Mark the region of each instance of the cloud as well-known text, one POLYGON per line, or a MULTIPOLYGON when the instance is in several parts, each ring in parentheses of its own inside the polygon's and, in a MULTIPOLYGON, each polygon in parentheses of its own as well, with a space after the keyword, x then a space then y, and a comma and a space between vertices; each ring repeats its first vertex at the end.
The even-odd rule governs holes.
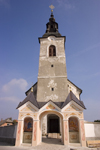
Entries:
POLYGON ((20 99, 24 96, 24 94, 27 89, 28 84, 26 80, 22 78, 20 79, 13 79, 9 82, 7 84, 3 85, 1 92, 1 95, 0 100, 3 101, 7 101, 18 102, 23 100, 24 99, 20 99))
POLYGON ((25 91, 28 84, 26 80, 22 79, 12 79, 11 81, 4 85, 2 89, 4 93, 5 92, 9 92, 13 90, 14 89, 18 88, 23 91, 25 91))
POLYGON ((96 73, 91 74, 86 77, 90 78, 88 79, 100 76, 100 72, 96 72, 96 73))
POLYGON ((10 0, 0 0, 0 5, 6 7, 6 8, 10 8, 10 0))
POLYGON ((13 96, 9 97, 0 97, 0 101, 6 101, 17 102, 21 100, 17 97, 13 96))
POLYGON ((75 7, 75 5, 70 3, 69 0, 57 0, 58 6, 58 7, 62 7, 67 10, 72 9, 76 8, 75 7))

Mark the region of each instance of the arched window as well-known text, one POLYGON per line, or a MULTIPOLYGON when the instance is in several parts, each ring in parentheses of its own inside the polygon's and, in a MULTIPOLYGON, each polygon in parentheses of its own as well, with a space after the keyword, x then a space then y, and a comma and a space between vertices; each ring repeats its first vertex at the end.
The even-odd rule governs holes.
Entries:
POLYGON ((56 56, 56 47, 53 45, 52 44, 49 48, 49 56, 56 56))
POLYGON ((32 143, 32 139, 33 125, 33 119, 30 117, 26 117, 24 120, 23 133, 23 143, 32 143))

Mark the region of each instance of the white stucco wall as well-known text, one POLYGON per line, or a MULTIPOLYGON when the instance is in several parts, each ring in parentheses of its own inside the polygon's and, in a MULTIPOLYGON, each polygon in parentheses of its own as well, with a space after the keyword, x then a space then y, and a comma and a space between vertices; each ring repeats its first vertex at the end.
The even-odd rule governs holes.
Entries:
POLYGON ((100 123, 98 123, 92 122, 94 123, 90 122, 86 122, 84 123, 85 127, 85 136, 88 137, 100 137, 100 123))

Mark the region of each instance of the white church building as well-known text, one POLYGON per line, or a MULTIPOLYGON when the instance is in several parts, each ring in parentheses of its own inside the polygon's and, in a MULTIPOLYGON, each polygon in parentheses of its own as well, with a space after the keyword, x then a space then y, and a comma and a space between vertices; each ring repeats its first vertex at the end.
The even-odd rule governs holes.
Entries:
POLYGON ((77 143, 81 146, 86 147, 86 131, 90 134, 89 126, 85 125, 84 116, 83 112, 86 108, 84 104, 80 99, 80 97, 82 90, 71 81, 67 77, 66 62, 65 49, 65 45, 66 37, 61 35, 58 30, 58 23, 56 22, 52 10, 50 16, 49 21, 46 25, 46 31, 43 36, 38 38, 40 45, 39 66, 39 70, 38 74, 37 81, 26 93, 26 98, 21 102, 19 104, 17 108, 19 110, 18 123, 16 141, 16 146, 19 146, 24 143, 30 143, 33 147, 41 143, 44 135, 47 138, 52 138, 61 139, 61 143, 65 145, 69 145, 72 143, 77 143))

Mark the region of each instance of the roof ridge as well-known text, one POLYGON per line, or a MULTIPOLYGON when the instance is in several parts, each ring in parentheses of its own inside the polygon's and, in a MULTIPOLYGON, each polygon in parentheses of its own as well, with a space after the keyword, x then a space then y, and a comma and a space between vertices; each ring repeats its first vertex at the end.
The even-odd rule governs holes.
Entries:
POLYGON ((29 101, 38 108, 39 108, 39 106, 36 99, 35 98, 34 93, 32 92, 30 92, 23 101, 19 103, 16 109, 17 109, 27 102, 29 101))

